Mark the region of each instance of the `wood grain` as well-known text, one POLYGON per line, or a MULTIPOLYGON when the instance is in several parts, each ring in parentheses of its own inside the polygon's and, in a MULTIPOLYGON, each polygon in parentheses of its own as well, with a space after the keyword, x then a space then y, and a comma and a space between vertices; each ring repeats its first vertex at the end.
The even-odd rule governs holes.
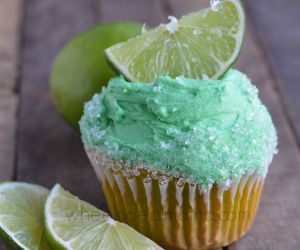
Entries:
POLYGON ((299 196, 300 188, 299 182, 300 178, 300 162, 299 151, 297 147, 297 142, 289 122, 284 104, 276 84, 277 78, 273 75, 272 71, 258 40, 256 31, 250 25, 245 48, 242 54, 238 65, 243 70, 257 83, 263 101, 269 109, 278 131, 279 141, 279 153, 270 167, 269 173, 267 177, 263 195, 257 217, 252 229, 243 239, 236 243, 233 248, 229 247, 229 250, 259 250, 288 249, 286 250, 298 249, 300 245, 300 223, 300 212, 299 208, 300 204, 299 196))
POLYGON ((97 15, 95 15, 99 17, 99 21, 105 22, 109 21, 118 20, 126 20, 137 21, 142 23, 146 23, 149 26, 155 26, 167 19, 164 10, 161 0, 150 0, 152 1, 146 0, 117 0, 111 1, 107 0, 103 1, 98 1, 98 6, 99 6, 97 15))
MULTIPOLYGON (((292 129, 289 125, 284 106, 276 87, 276 81, 266 60, 259 41, 257 41, 256 32, 253 28, 251 20, 248 19, 249 27, 244 47, 236 66, 247 74, 259 88, 261 97, 263 101, 267 106, 271 113, 278 131, 279 139, 279 154, 271 165, 269 174, 267 178, 263 196, 255 223, 251 231, 241 240, 237 243, 227 248, 230 250, 240 250, 295 249, 300 246, 300 240, 298 236, 300 235, 300 211, 298 208, 300 205, 299 197, 300 187, 299 183, 300 175, 300 159, 292 129)), ((207 5, 207 1, 200 1, 188 0, 183 2, 179 0, 169 0, 170 9, 174 15, 179 16, 183 14, 200 8, 207 5)))
MULTIPOLYGON (((0 3, 0 76, 0 182, 13 179, 15 159, 15 145, 17 121, 18 96, 15 90, 16 88, 16 83, 18 76, 18 66, 17 68, 19 53, 18 47, 19 41, 19 25, 21 17, 22 0, 1 0, 0 3)), ((9 249, 0 241, 0 249, 5 250, 9 249)))
POLYGON ((273 72, 276 76, 277 80, 277 86, 283 98, 286 110, 285 111, 289 114, 290 122, 297 135, 298 143, 298 147, 300 147, 300 85, 299 81, 300 77, 300 64, 299 60, 300 50, 300 31, 299 27, 300 21, 300 1, 296 0, 274 0, 270 3, 269 1, 253 0, 251 1, 247 1, 247 5, 254 22, 267 57, 273 68, 273 72))
POLYGON ((17 116, 16 117, 18 102, 18 97, 15 92, 17 76, 18 76, 17 68, 19 33, 19 23, 21 15, 21 0, 2 0, 0 3, 0 78, 0 160, 0 182, 6 180, 10 180, 13 176, 15 157, 15 143, 17 116))
POLYGON ((25 8, 24 39, 23 50, 21 92, 20 125, 18 150, 19 154, 17 180, 38 183, 50 188, 57 182, 61 183, 65 188, 84 199, 104 209, 106 208, 104 199, 96 177, 84 152, 79 134, 72 130, 57 114, 52 104, 48 85, 51 65, 55 56, 66 41, 76 34, 94 24, 94 19, 91 2, 86 0, 27 0, 25 8))

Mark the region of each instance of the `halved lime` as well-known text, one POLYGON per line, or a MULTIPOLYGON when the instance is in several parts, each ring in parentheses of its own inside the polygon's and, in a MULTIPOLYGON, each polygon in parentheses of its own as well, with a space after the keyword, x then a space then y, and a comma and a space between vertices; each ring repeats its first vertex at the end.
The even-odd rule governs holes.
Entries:
POLYGON ((1 236, 7 244, 17 249, 36 250, 46 250, 51 249, 47 243, 43 226, 43 210, 45 201, 48 195, 49 191, 41 186, 23 183, 11 182, 0 184, 0 234, 1 236))
POLYGON ((141 35, 126 42, 120 43, 108 48, 105 52, 108 59, 125 77, 132 81, 151 82, 160 75, 167 75, 172 77, 183 76, 195 79, 204 79, 208 78, 217 79, 223 75, 234 62, 237 58, 242 45, 245 29, 245 16, 243 8, 239 0, 227 0, 219 3, 218 7, 203 9, 197 12, 182 17, 179 21, 174 17, 169 17, 172 21, 167 24, 163 24, 156 28, 145 32, 141 35))
POLYGON ((45 222, 48 239, 55 249, 73 249, 79 250, 83 249, 110 250, 116 250, 123 249, 130 250, 132 249, 141 250, 145 249, 150 250, 162 249, 156 244, 127 225, 114 220, 107 214, 88 203, 83 201, 64 190, 58 183, 52 190, 46 202, 45 209, 45 222))

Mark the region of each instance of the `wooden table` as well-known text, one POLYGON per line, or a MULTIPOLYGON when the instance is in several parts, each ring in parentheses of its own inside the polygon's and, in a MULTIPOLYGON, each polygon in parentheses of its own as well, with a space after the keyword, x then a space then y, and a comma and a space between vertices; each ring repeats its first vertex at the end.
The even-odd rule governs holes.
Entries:
MULTIPOLYGON (((58 182, 78 196, 104 209, 106 205, 98 183, 82 147, 80 136, 66 125, 53 109, 48 87, 50 67, 54 57, 68 39, 89 27, 99 23, 119 19, 136 20, 153 26, 166 21, 166 15, 179 16, 208 4, 208 0, 29 0, 0 0, 0 181, 13 180, 38 183, 50 188, 58 182)), ((300 0, 274 0, 270 1, 250 0, 245 3, 248 14, 248 33, 243 51, 236 66, 248 74, 258 86, 262 99, 271 112, 279 134, 279 152, 270 169, 256 221, 252 229, 241 241, 223 249, 254 250, 292 250, 300 249, 300 156, 299 152, 300 138, 300 27, 300 0)), ((3 245, 0 249, 6 249, 3 245)))

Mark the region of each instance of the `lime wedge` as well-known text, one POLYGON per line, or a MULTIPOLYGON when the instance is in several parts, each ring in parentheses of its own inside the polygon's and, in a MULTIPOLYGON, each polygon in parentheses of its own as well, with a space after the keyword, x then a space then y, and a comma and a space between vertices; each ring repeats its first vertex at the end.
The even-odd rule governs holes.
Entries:
POLYGON ((45 222, 48 239, 55 249, 74 249, 79 250, 83 249, 112 250, 127 249, 125 250, 137 249, 141 250, 145 249, 150 250, 162 249, 153 242, 130 227, 128 225, 115 221, 104 212, 86 202, 82 201, 68 192, 64 190, 58 183, 52 190, 46 202, 45 209, 45 222))
POLYGON ((108 59, 113 65, 117 69, 127 78, 132 81, 151 82, 160 75, 167 75, 173 77, 182 76, 195 79, 217 79, 223 75, 234 62, 238 56, 242 45, 245 29, 245 16, 243 8, 239 0, 228 0, 219 2, 217 7, 215 3, 212 8, 203 9, 197 12, 182 17, 179 21, 174 17, 168 17, 172 21, 167 24, 162 24, 158 27, 145 32, 141 35, 126 42, 119 43, 105 50, 108 59))
POLYGON ((44 204, 49 192, 48 190, 40 186, 24 183, 8 182, 6 183, 0 184, 0 235, 6 243, 16 249, 37 250, 45 250, 52 249, 48 246, 43 228, 43 212, 44 204))

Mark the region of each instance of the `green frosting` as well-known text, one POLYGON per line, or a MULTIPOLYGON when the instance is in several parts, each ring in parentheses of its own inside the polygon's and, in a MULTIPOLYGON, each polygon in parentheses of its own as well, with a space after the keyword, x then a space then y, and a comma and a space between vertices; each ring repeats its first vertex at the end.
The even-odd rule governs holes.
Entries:
POLYGON ((254 173, 265 175, 277 147, 277 138, 275 129, 268 111, 258 98, 258 91, 246 76, 237 70, 231 70, 220 80, 195 80, 179 77, 175 79, 166 76, 158 77, 154 83, 148 84, 128 82, 122 77, 112 79, 107 88, 102 90, 101 94, 95 95, 91 101, 86 103, 83 117, 80 122, 82 137, 86 148, 96 148, 116 159, 136 164, 146 164, 149 168, 176 176, 180 175, 189 180, 199 183, 202 188, 209 188, 215 183, 228 185, 234 180, 238 180, 246 173, 254 173))

